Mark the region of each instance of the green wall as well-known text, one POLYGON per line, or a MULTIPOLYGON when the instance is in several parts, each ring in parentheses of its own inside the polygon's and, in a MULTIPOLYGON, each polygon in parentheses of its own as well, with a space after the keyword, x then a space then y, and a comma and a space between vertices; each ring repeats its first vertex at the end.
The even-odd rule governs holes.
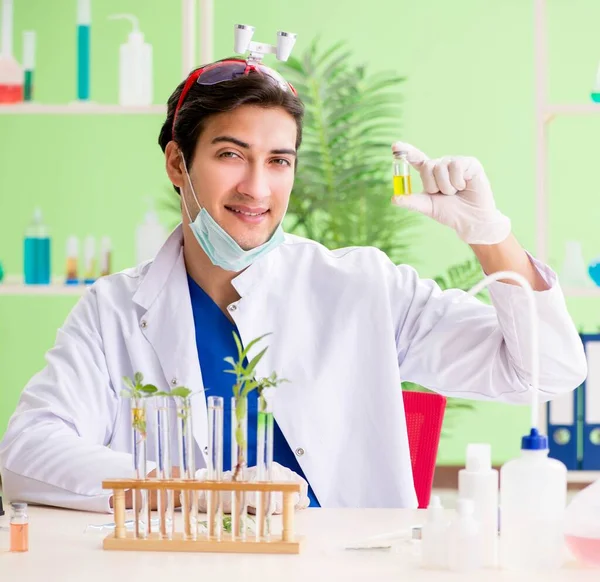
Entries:
MULTIPOLYGON (((408 78, 398 138, 412 142, 432 156, 448 154, 475 155, 481 159, 492 181, 499 207, 512 218, 515 233, 525 246, 534 251, 534 109, 533 0, 419 0, 376 0, 347 3, 306 0, 302 2, 215 0, 215 59, 232 53, 232 24, 242 21, 257 26, 256 40, 273 41, 277 28, 298 32, 297 55, 318 34, 325 44, 347 38, 361 59, 376 69, 394 69, 408 78)), ((164 200, 168 195, 161 153, 156 143, 161 116, 1 116, 0 121, 0 258, 9 274, 21 272, 23 231, 36 204, 41 206, 54 235, 54 273, 62 274, 66 236, 109 235, 115 244, 114 267, 120 269, 132 265, 134 229, 143 216, 147 197, 164 200)), ((559 119, 552 127, 550 155, 551 167, 551 263, 558 268, 566 239, 581 239, 587 260, 600 253, 600 241, 594 229, 599 208, 592 171, 598 164, 594 137, 600 134, 600 118, 559 119)), ((106 20, 110 13, 130 12, 139 16, 143 32, 155 50, 155 101, 162 104, 180 80, 181 8, 178 0, 93 0, 92 97, 100 103, 116 102, 118 47, 128 32, 127 23, 106 20)), ((76 298, 0 297, 0 435, 4 430, 24 383, 43 363, 43 354, 52 344, 57 330, 76 298)), ((550 17, 551 97, 554 102, 586 103, 600 56, 597 34, 600 6, 595 0, 548 0, 550 17)), ((67 103, 75 94, 75 0, 15 0, 15 52, 20 59, 21 30, 34 29, 38 34, 36 99, 46 103, 67 103)), ((528 422, 528 409, 496 404, 478 404, 475 410, 454 414, 438 457, 441 464, 461 463, 467 441, 491 441, 496 463, 513 456, 528 422)), ((415 244, 415 265, 423 276, 434 276, 470 253, 450 231, 424 221, 415 244)), ((600 323, 597 299, 569 299, 570 309, 578 325, 594 330, 600 323)))

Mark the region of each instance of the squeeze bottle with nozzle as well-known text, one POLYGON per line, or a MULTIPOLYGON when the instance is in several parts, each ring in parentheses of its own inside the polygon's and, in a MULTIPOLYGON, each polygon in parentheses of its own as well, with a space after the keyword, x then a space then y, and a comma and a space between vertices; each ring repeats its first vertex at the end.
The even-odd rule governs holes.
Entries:
POLYGON ((150 106, 153 101, 153 58, 151 45, 145 42, 143 33, 139 29, 138 19, 134 16, 129 14, 117 14, 109 17, 111 19, 128 19, 132 24, 132 29, 129 34, 127 42, 120 46, 119 83, 119 104, 123 106, 150 106))
POLYGON ((522 437, 521 456, 504 464, 500 472, 500 563, 503 568, 515 570, 544 570, 560 568, 563 561, 564 544, 563 523, 566 505, 567 483, 567 470, 564 464, 557 460, 548 457, 548 438, 540 433, 537 428, 532 428, 530 434, 522 437))

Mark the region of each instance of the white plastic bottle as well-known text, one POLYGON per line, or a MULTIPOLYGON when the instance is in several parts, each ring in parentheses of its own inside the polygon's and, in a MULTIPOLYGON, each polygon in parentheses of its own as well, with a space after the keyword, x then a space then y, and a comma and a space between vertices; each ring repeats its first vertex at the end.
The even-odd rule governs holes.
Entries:
POLYGON ((128 37, 128 41, 120 46, 119 83, 119 104, 123 106, 150 106, 153 101, 153 61, 152 46, 144 40, 144 35, 139 29, 138 19, 134 15, 128 14, 117 14, 108 17, 112 19, 129 19, 132 23, 132 30, 128 37))
POLYGON ((564 554, 564 539, 563 528, 566 504, 567 484, 567 471, 565 465, 559 461, 548 457, 548 443, 546 435, 540 435, 537 429, 532 428, 531 433, 522 439, 521 456, 504 464, 500 472, 500 561, 503 568, 515 570, 543 570, 559 568, 563 564, 564 554))
POLYGON ((157 214, 151 207, 146 214, 144 223, 138 226, 136 230, 136 265, 154 258, 167 238, 167 233, 165 229, 159 221, 157 214))
POLYGON ((474 517, 479 524, 481 537, 484 567, 497 567, 498 537, 498 471, 492 468, 491 459, 491 446, 487 444, 468 444, 466 452, 466 467, 459 472, 458 482, 459 498, 472 500, 474 505, 474 517))
POLYGON ((427 519, 422 528, 421 537, 422 559, 422 567, 429 569, 445 569, 447 566, 448 519, 438 496, 432 496, 430 503, 427 510, 427 519))
POLYGON ((468 499, 458 499, 455 518, 450 525, 448 532, 448 567, 451 571, 460 572, 466 572, 476 570, 482 567, 482 546, 479 526, 473 514, 474 510, 474 505, 472 501, 468 499))

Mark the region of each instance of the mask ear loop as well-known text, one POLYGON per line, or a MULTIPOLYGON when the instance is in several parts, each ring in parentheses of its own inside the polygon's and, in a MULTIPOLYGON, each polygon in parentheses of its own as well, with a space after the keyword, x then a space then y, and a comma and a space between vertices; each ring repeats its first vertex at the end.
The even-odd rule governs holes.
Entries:
MULTIPOLYGON (((194 188, 192 184, 183 153, 180 150, 180 155, 182 160, 188 182, 195 201, 200 211, 202 208, 197 199, 194 188)), ((189 219, 191 225, 192 221, 193 222, 186 202, 184 193, 182 188, 181 195, 184 207, 189 219)))

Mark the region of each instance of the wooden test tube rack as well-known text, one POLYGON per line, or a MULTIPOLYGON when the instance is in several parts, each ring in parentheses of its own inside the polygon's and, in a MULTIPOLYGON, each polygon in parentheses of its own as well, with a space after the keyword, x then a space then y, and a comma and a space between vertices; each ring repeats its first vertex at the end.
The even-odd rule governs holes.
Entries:
POLYGON ((111 479, 102 482, 103 489, 113 490, 113 501, 116 529, 103 540, 103 548, 107 550, 200 552, 247 553, 299 554, 302 540, 295 535, 294 524, 294 493, 300 493, 300 484, 287 482, 222 482, 173 479, 169 480, 147 479, 143 480, 131 479, 111 479), (257 540, 254 534, 248 532, 245 540, 232 539, 231 534, 223 532, 220 540, 209 539, 207 533, 198 533, 195 540, 185 539, 183 532, 175 532, 171 539, 163 539, 158 532, 152 532, 145 538, 136 538, 134 532, 126 531, 125 522, 125 490, 168 491, 210 491, 229 492, 238 491, 268 493, 282 493, 283 497, 282 532, 281 536, 271 534, 268 541, 257 540))

